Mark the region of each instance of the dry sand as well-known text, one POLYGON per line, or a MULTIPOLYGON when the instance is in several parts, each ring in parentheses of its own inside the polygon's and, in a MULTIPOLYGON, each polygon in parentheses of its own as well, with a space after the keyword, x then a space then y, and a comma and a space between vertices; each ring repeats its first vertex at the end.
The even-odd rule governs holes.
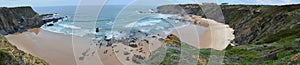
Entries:
POLYGON ((192 15, 194 16, 187 16, 181 17, 185 20, 187 20, 193 24, 191 24, 189 25, 181 28, 177 28, 172 31, 171 34, 176 34, 181 40, 182 41, 188 43, 188 44, 198 48, 211 48, 219 50, 222 50, 226 48, 231 42, 234 38, 233 32, 235 31, 227 25, 222 23, 219 23, 213 20, 202 18, 200 17, 202 16, 198 16, 192 15))

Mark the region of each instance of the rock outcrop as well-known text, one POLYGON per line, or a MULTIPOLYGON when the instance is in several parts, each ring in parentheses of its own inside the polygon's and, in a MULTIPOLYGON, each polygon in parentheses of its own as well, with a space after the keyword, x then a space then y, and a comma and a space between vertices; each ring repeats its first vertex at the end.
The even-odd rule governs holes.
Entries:
POLYGON ((3 35, 12 34, 18 32, 23 32, 27 30, 28 29, 33 28, 37 28, 41 26, 46 23, 42 19, 39 15, 39 14, 34 11, 31 7, 18 7, 10 8, 4 7, 0 7, 0 33, 3 35))

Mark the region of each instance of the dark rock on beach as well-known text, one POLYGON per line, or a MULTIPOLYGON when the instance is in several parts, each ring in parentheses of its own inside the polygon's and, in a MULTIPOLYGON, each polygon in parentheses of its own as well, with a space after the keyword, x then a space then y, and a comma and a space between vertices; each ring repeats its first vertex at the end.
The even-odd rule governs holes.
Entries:
POLYGON ((145 58, 146 57, 143 57, 140 55, 133 54, 135 55, 132 57, 132 61, 137 64, 141 64, 145 58))

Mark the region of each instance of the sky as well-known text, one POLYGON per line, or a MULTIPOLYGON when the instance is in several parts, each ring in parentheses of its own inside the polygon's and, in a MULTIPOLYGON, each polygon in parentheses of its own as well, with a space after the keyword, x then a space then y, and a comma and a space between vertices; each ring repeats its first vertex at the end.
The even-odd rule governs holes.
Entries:
MULTIPOLYGON (((77 5, 83 1, 87 1, 87 0, 55 0, 0 0, 0 7, 8 7, 25 6, 57 6, 75 5, 77 5)), ((249 4, 254 5, 252 4, 261 5, 276 5, 293 4, 300 4, 300 0, 216 0, 213 2, 221 3, 238 4, 249 4)), ((107 0, 106 3, 106 4, 111 5, 125 5, 130 3, 136 0, 107 0)), ((193 3, 196 1, 194 0, 167 0, 170 1, 183 4, 188 3, 193 3)), ((92 4, 90 5, 97 4, 96 0, 89 0, 92 4)), ((208 1, 208 0, 195 0, 199 2, 208 1)), ((147 4, 151 4, 152 3, 145 2, 141 2, 143 5, 143 3, 147 4)), ((210 0, 211 1, 213 0, 210 0)))

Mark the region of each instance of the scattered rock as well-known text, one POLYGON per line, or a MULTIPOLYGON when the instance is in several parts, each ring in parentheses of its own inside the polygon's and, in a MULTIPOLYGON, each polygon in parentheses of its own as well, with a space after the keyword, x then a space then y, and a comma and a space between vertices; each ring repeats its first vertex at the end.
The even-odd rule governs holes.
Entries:
POLYGON ((46 26, 54 26, 54 24, 49 24, 46 26))
POLYGON ((134 43, 130 43, 129 46, 133 48, 137 48, 138 46, 138 45, 134 43))
POLYGON ((79 57, 79 60, 84 60, 84 57, 79 57))
POLYGON ((108 50, 106 50, 105 49, 104 54, 107 54, 108 50))
POLYGON ((130 61, 130 57, 126 57, 126 61, 130 61))
POLYGON ((96 31, 97 33, 101 31, 100 30, 97 26, 96 31))
POLYGON ((127 52, 124 52, 124 55, 129 55, 131 53, 127 52))
POLYGON ((146 57, 143 57, 140 55, 133 54, 135 55, 132 57, 132 61, 137 64, 141 64, 145 58, 146 57))

